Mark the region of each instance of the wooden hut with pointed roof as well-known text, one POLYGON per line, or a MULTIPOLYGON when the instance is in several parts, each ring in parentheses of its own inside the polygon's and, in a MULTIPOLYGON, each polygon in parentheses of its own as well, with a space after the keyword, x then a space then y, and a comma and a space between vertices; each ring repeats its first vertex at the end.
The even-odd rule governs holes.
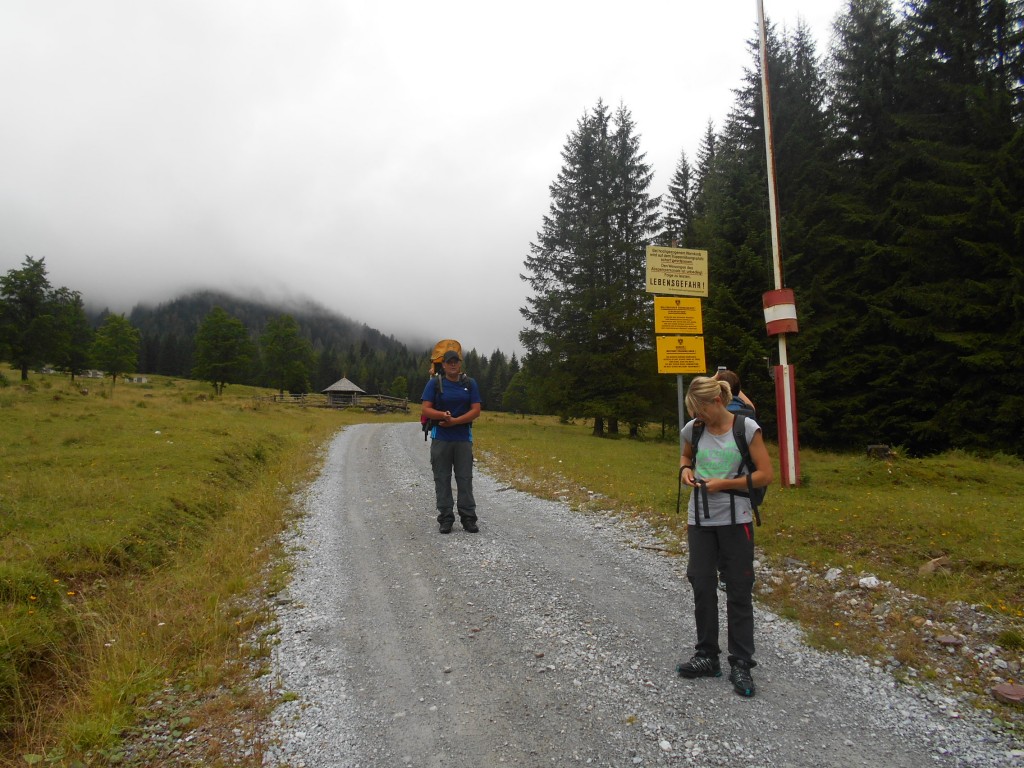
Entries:
POLYGON ((358 404, 359 396, 366 392, 348 379, 344 377, 323 390, 322 394, 326 394, 329 407, 346 407, 358 404))

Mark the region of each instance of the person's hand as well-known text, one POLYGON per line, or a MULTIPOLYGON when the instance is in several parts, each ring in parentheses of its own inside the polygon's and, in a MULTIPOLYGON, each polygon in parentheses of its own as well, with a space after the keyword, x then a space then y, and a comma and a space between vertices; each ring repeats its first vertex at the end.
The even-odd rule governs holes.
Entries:
POLYGON ((704 481, 706 490, 709 494, 714 493, 721 492, 728 489, 725 486, 727 481, 719 478, 712 478, 704 481))
POLYGON ((688 466, 681 469, 682 483, 691 488, 696 486, 695 476, 693 468, 688 466))

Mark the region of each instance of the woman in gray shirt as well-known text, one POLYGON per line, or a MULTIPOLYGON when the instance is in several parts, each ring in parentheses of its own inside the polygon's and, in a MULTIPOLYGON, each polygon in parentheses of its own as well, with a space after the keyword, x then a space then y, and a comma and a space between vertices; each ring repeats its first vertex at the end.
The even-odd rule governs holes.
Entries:
MULTIPOLYGON (((693 419, 682 428, 683 447, 680 464, 681 481, 692 489, 688 510, 688 534, 689 556, 687 575, 694 592, 697 639, 694 656, 677 667, 678 674, 684 678, 721 677, 718 614, 718 573, 720 565, 726 581, 728 657, 731 667, 730 680, 738 694, 749 697, 755 694, 750 670, 755 666, 752 597, 753 582, 754 532, 747 474, 732 430, 736 416, 725 407, 733 398, 728 382, 697 376, 690 384, 686 397, 687 409, 693 419), (695 424, 700 435, 696 447, 693 442, 695 424)), ((767 486, 773 479, 773 470, 759 425, 751 418, 745 418, 744 433, 754 467, 749 480, 755 488, 767 486)))

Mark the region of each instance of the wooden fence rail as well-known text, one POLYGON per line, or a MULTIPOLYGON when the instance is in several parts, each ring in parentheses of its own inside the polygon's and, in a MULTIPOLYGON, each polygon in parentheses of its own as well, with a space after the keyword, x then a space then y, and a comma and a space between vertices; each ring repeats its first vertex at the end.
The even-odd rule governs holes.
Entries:
POLYGON ((319 393, 293 394, 288 393, 254 397, 256 401, 288 404, 306 407, 337 408, 337 409, 358 408, 367 411, 382 413, 400 411, 409 412, 409 402, 407 398, 401 398, 383 395, 375 395, 357 394, 343 397, 331 396, 319 393))

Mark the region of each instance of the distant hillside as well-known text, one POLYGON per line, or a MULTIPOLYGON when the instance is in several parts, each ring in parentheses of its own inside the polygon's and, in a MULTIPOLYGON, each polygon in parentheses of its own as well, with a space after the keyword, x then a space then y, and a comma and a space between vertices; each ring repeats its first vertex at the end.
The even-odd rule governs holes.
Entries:
MULTIPOLYGON (((271 302, 243 298, 211 290, 195 292, 154 306, 139 304, 130 312, 129 321, 141 332, 138 372, 188 378, 192 376, 195 338, 200 325, 214 308, 218 307, 244 325, 257 348, 262 334, 270 321, 283 315, 291 315, 313 348, 316 366, 309 374, 308 391, 321 391, 345 376, 370 394, 389 394, 419 401, 427 373, 431 345, 413 349, 406 344, 371 327, 330 311, 312 302, 271 302)), ((504 393, 512 378, 520 369, 515 354, 510 361, 496 351, 489 359, 473 350, 465 350, 465 369, 477 380, 485 408, 501 411, 504 393)), ((258 355, 252 360, 252 370, 240 383, 271 386, 258 355)), ((92 321, 97 325, 103 320, 102 313, 92 321)))
MULTIPOLYGON (((386 352, 410 353, 405 344, 366 325, 328 310, 312 302, 273 304, 261 301, 240 298, 218 291, 200 291, 155 306, 137 305, 130 313, 131 324, 142 332, 143 336, 169 334, 192 339, 204 319, 214 307, 219 307, 233 317, 239 319, 254 336, 258 337, 272 318, 287 314, 293 317, 318 353, 326 349, 341 351, 353 345, 360 346, 365 342, 369 349, 386 352)), ((422 350, 414 350, 415 354, 421 354, 422 350)))
MULTIPOLYGON (((410 350, 405 344, 366 325, 329 311, 311 302, 274 304, 264 301, 241 298, 217 291, 199 291, 153 306, 139 304, 130 312, 129 320, 142 334, 138 372, 143 373, 190 377, 193 365, 194 341, 200 325, 214 307, 220 307, 229 315, 241 321, 256 343, 271 319, 285 315, 293 317, 315 352, 317 364, 310 381, 313 391, 320 391, 345 375, 369 393, 390 393, 397 377, 405 377, 410 399, 418 396, 428 350, 410 350)), ((258 361, 254 361, 251 383, 264 383, 258 361)))

